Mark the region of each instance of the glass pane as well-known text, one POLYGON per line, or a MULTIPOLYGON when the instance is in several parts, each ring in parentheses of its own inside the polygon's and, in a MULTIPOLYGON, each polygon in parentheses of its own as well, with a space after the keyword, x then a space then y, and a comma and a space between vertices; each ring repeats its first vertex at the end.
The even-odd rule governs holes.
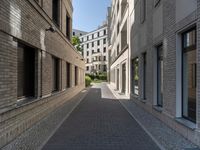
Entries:
POLYGON ((186 117, 191 120, 194 121, 196 120, 196 50, 192 50, 194 51, 189 51, 183 54, 183 116, 186 117))
POLYGON ((196 43, 196 30, 195 29, 191 31, 184 34, 184 40, 183 38, 184 42, 183 40, 184 44, 184 48, 191 47, 189 46, 194 46, 196 43))
POLYGON ((139 67, 138 69, 139 65, 139 60, 137 57, 133 62, 134 68, 132 69, 134 69, 133 84, 134 88, 133 86, 134 90, 134 92, 133 90, 134 94, 139 95, 139 67))

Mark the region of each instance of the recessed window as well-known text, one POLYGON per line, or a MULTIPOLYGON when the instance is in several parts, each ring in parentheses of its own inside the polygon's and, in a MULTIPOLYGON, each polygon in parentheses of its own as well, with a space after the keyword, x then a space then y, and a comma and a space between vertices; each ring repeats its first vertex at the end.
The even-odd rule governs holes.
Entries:
POLYGON ((106 47, 104 47, 103 52, 106 53, 106 47))
POLYGON ((53 80, 52 86, 52 90, 53 92, 58 91, 59 91, 59 59, 53 56, 52 57, 52 82, 53 80))
POLYGON ((34 97, 35 95, 35 58, 35 51, 33 48, 26 46, 22 44, 20 44, 18 45, 17 58, 17 95, 18 99, 20 99, 26 97, 34 97))
POLYGON ((106 38, 103 39, 103 44, 106 44, 106 38))
POLYGON ((92 47, 94 47, 94 42, 92 42, 92 47))
POLYGON ((89 71, 89 66, 88 67, 87 65, 86 70, 89 71))
POLYGON ((70 63, 66 63, 66 87, 69 88, 70 88, 71 84, 70 85, 71 77, 71 67, 70 63))
POLYGON ((100 52, 100 49, 97 49, 97 52, 100 52))
POLYGON ((89 51, 87 51, 87 56, 89 56, 89 51))
POLYGON ((98 39, 97 43, 98 47, 100 45, 100 41, 98 39))
POLYGON ((133 70, 133 84, 132 82, 133 86, 133 89, 132 90, 133 94, 138 96, 139 94, 139 58, 135 58, 132 62, 133 70))
POLYGON ((182 113, 183 117, 188 119, 194 122, 196 122, 196 104, 197 106, 196 99, 196 93, 197 73, 197 60, 196 51, 197 53, 196 46, 196 28, 194 28, 190 30, 184 33, 183 32, 182 38, 183 44, 182 42, 183 47, 182 54, 182 83, 182 113))
POLYGON ((89 43, 87 43, 87 48, 89 48, 89 43))
POLYGON ((52 0, 52 8, 53 6, 52 10, 53 20, 56 24, 57 25, 59 26, 60 24, 59 20, 60 22, 59 16, 60 18, 60 1, 58 0, 52 0))
MULTIPOLYGON (((71 26, 70 28, 71 20, 70 18, 67 14, 66 17, 66 36, 69 40, 70 38, 71 26)), ((73 33, 74 35, 75 37, 75 32, 73 33)))
POLYGON ((104 60, 105 62, 106 60, 106 56, 103 56, 104 60))
POLYGON ((79 67, 75 66, 75 86, 79 85, 78 84, 78 68, 79 67))
POLYGON ((106 35, 106 30, 104 30, 104 35, 106 35))
POLYGON ((147 62, 146 57, 146 52, 142 54, 143 60, 143 98, 145 101, 146 97, 146 71, 147 73, 146 68, 147 70, 146 64, 147 66, 146 60, 147 62))
POLYGON ((103 71, 106 72, 107 70, 107 65, 103 65, 103 71))
POLYGON ((164 70, 163 65, 164 67, 163 62, 163 46, 161 45, 157 47, 157 106, 162 107, 163 105, 163 73, 164 71, 163 68, 164 70))

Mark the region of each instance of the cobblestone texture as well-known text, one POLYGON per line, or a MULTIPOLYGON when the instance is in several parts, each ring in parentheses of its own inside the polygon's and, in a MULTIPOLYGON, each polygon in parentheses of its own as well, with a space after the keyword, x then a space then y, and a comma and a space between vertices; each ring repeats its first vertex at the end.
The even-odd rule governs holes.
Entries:
POLYGON ((93 87, 84 99, 79 105, 72 113, 69 117, 56 132, 43 148, 43 150, 53 150, 57 149, 62 150, 62 149, 69 150, 129 150, 133 149, 142 150, 155 150, 159 149, 153 141, 139 125, 129 114, 122 106, 114 97, 108 88, 105 84, 101 84, 93 87))
POLYGON ((55 111, 53 112, 44 119, 28 130, 22 134, 17 138, 9 144, 3 148, 1 149, 4 150, 35 150, 40 149, 40 148, 42 145, 59 125, 62 121, 62 120, 67 118, 71 112, 80 102, 87 92, 86 90, 85 90, 81 92, 81 93, 65 103, 64 105, 55 111))

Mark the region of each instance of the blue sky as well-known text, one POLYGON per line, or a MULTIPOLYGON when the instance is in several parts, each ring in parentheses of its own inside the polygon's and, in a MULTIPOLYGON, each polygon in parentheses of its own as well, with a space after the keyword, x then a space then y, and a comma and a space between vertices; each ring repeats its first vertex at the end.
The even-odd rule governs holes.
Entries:
POLYGON ((74 10, 73 15, 73 28, 89 32, 90 31, 94 30, 100 25, 101 25, 104 20, 106 20, 107 11, 107 7, 110 6, 110 1, 112 0, 73 0, 73 6, 74 10))

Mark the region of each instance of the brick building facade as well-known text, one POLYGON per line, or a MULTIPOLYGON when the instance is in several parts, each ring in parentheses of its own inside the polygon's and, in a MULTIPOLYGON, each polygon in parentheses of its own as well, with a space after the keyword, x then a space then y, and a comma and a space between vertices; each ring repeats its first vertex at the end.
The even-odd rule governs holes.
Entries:
POLYGON ((0 147, 3 146, 51 112, 60 106, 79 92, 85 87, 84 79, 85 65, 83 57, 76 51, 70 42, 72 34, 72 12, 73 10, 71 0, 26 0, 1 0, 0 3, 0 147))
POLYGON ((140 106, 158 118, 188 139, 198 145, 200 145, 200 105, 200 77, 199 44, 199 12, 200 0, 137 0, 132 2, 129 6, 134 5, 133 12, 130 17, 135 19, 131 24, 130 32, 131 54, 131 99, 140 106))

